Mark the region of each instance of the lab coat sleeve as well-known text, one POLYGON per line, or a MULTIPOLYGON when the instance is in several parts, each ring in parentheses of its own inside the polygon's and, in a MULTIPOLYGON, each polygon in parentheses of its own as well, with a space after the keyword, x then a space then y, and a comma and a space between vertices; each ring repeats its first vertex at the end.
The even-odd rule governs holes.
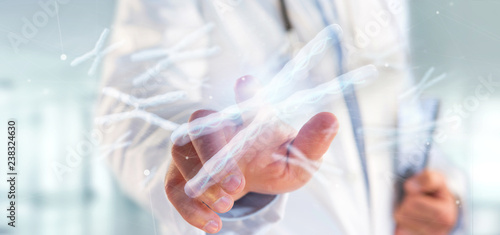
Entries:
POLYGON ((251 235, 256 234, 266 234, 273 225, 281 220, 285 212, 285 206, 288 198, 288 194, 278 195, 267 195, 252 193, 250 193, 236 202, 232 210, 226 213, 220 215, 223 222, 223 226, 219 234, 229 235, 242 234, 240 235, 247 234, 251 235))
MULTIPOLYGON (((175 124, 184 123, 192 112, 203 107, 203 103, 200 98, 201 86, 207 67, 207 58, 193 58, 173 63, 167 68, 159 69, 158 63, 161 58, 151 58, 144 60, 133 59, 138 52, 169 48, 191 32, 207 25, 199 13, 197 1, 186 0, 182 1, 147 1, 131 0, 119 2, 114 26, 111 28, 112 36, 110 44, 120 43, 117 49, 106 55, 103 68, 103 78, 100 91, 104 91, 98 101, 95 123, 102 131, 101 147, 106 151, 105 159, 122 189, 145 209, 152 211, 156 218, 159 229, 166 234, 205 234, 186 222, 167 199, 164 188, 164 176, 171 162, 170 147, 170 136, 175 124), (187 95, 181 100, 173 102, 161 102, 145 107, 138 107, 136 101, 155 97, 182 90, 187 95), (149 76, 139 83, 134 83, 140 76, 149 76), (141 111, 139 115, 133 111, 141 111)), ((231 211, 222 215, 224 222, 221 234, 262 234, 264 230, 279 219, 283 213, 282 208, 287 196, 276 196, 249 194, 238 201, 231 211)), ((192 46, 198 49, 208 48, 209 44, 207 37, 202 35, 192 46)))

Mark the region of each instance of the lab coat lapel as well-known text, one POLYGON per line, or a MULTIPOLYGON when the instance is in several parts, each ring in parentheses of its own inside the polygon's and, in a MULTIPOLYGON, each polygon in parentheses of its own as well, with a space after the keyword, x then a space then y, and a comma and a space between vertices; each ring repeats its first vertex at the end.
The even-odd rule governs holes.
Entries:
POLYGON ((396 124, 398 101, 397 96, 401 87, 401 73, 385 69, 379 67, 379 77, 377 81, 365 87, 358 89, 358 98, 360 105, 363 122, 363 131, 366 147, 366 157, 368 164, 368 171, 371 189, 371 197, 370 234, 391 234, 393 229, 392 214, 393 209, 394 185, 393 169, 392 164, 395 156, 396 134, 396 124))

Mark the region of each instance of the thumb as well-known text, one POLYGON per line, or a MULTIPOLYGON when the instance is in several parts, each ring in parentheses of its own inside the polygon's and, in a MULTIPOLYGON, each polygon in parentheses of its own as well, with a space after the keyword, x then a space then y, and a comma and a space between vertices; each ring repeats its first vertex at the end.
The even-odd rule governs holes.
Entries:
POLYGON ((300 182, 304 183, 308 181, 319 167, 321 157, 325 154, 338 131, 338 123, 336 117, 330 113, 324 112, 316 115, 307 122, 301 129, 296 137, 288 148, 288 154, 287 163, 289 168, 300 182))
MULTIPOLYGON (((338 122, 336 116, 331 113, 323 112, 316 115, 309 120, 301 129, 295 139, 293 143, 293 148, 294 148, 301 153, 311 160, 318 160, 325 154, 338 131, 338 122)), ((292 154, 293 157, 297 154, 292 154)))

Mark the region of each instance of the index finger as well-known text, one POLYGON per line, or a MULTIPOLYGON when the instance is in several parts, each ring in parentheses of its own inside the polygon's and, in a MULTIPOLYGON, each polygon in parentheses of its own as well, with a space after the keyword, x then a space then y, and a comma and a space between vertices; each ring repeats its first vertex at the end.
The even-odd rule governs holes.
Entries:
MULTIPOLYGON (((244 177, 238 167, 237 162, 233 159, 227 159, 227 161, 220 164, 224 164, 219 168, 212 168, 204 165, 215 155, 227 144, 226 135, 227 129, 232 127, 223 127, 223 128, 213 132, 197 136, 190 134, 191 141, 203 165, 198 174, 202 173, 207 181, 211 181, 211 183, 205 182, 200 192, 197 188, 191 188, 188 183, 187 190, 188 195, 193 196, 197 195, 213 184, 220 183, 220 185, 225 192, 231 194, 237 194, 243 189, 244 183, 244 177)), ((190 123, 194 120, 207 116, 215 112, 216 111, 201 110, 194 112, 190 119, 190 123)))
MULTIPOLYGON (((221 129, 213 131, 212 133, 197 134, 199 133, 189 133, 189 136, 194 147, 203 164, 210 159, 216 153, 227 143, 226 140, 224 131, 221 129)), ((199 118, 207 116, 211 114, 215 113, 215 111, 207 110, 198 110, 191 115, 189 122, 191 124, 195 120, 199 118)))

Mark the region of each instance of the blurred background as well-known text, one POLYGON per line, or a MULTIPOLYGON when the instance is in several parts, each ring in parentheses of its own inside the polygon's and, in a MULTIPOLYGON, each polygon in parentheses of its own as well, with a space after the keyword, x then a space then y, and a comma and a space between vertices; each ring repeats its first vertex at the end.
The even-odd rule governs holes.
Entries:
MULTIPOLYGON (((93 110, 98 95, 99 75, 87 75, 90 62, 80 66, 70 67, 71 60, 91 50, 105 28, 111 29, 116 1, 108 0, 72 0, 60 5, 59 14, 47 18, 47 23, 37 28, 31 39, 25 41, 15 50, 7 35, 11 32, 20 33, 25 19, 30 19, 43 9, 34 1, 20 1, 0 0, 0 115, 2 129, 9 118, 14 117, 18 120, 18 201, 20 205, 18 209, 17 230, 9 229, 4 222, 0 223, 0 234, 155 234, 153 217, 127 198, 112 179, 109 172, 96 155, 97 151, 91 140, 93 110), (57 168, 75 148, 82 152, 81 161, 68 168, 57 168)), ((412 51, 412 70, 417 80, 424 78, 426 73, 433 69, 432 77, 445 73, 447 78, 424 90, 424 95, 443 99, 442 115, 455 114, 454 107, 460 105, 468 107, 457 125, 445 130, 446 138, 439 144, 452 162, 462 168, 467 174, 469 186, 467 203, 470 210, 467 220, 469 234, 500 234, 500 160, 498 145, 500 138, 500 87, 496 87, 491 96, 482 100, 476 99, 475 88, 481 84, 480 77, 500 80, 500 32, 499 21, 500 1, 472 0, 410 0, 411 21, 407 32, 411 35, 412 51)), ((7 207, 7 186, 4 181, 0 186, 0 201, 2 209, 7 207)), ((0 174, 5 175, 5 160, 2 160, 0 174)))

